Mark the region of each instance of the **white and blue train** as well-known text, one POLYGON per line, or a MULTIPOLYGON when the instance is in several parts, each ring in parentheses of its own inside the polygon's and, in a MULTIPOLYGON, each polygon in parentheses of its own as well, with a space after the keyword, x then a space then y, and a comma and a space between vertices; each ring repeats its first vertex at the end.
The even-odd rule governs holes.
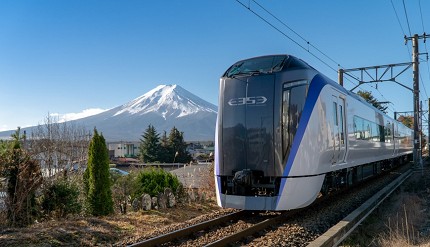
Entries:
POLYGON ((228 69, 220 79, 219 108, 216 130, 215 151, 215 180, 218 206, 250 210, 288 210, 308 206, 322 193, 344 186, 350 186, 378 173, 387 168, 411 159, 412 149, 412 130, 372 106, 355 94, 348 91, 301 60, 289 55, 273 55, 253 58, 237 62, 228 69))

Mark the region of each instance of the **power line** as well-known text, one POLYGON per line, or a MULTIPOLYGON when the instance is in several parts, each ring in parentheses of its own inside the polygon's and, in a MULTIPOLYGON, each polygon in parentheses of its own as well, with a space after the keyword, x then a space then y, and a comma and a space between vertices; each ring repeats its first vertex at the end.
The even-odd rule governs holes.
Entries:
MULTIPOLYGON (((392 0, 390 0, 391 2, 391 4, 395 13, 397 20, 402 32, 403 36, 406 36, 406 34, 404 30, 399 17, 395 7, 392 0)), ((407 47, 406 45, 408 52, 409 56, 411 56, 411 52, 408 45, 407 47)))
MULTIPOLYGON (((392 0, 390 0, 392 7, 394 11, 399 25, 401 29, 404 36, 406 37, 405 31, 404 30, 397 12, 392 0)), ((404 0, 402 2, 403 4, 405 15, 407 22, 409 32, 410 36, 412 36, 411 33, 408 16, 407 14, 406 7, 404 0)), ((421 0, 419 0, 419 4, 420 10, 421 19, 423 30, 424 32, 424 24, 422 15, 421 0)), ((425 85, 423 82, 421 74, 421 72, 419 76, 420 76, 422 87, 424 90, 425 95, 428 97, 425 85)), ((429 75, 429 81, 430 79, 430 70, 428 62, 427 63, 427 68, 429 75)), ((409 46, 406 46, 408 51, 409 56, 412 56, 410 51, 409 46)), ((427 46, 425 42, 426 53, 427 51, 427 46)))
MULTIPOLYGON (((252 9, 251 10, 251 0, 248 1, 248 6, 239 0, 236 0, 238 3, 248 10, 267 24, 287 38, 301 48, 306 51, 310 54, 315 58, 331 69, 337 73, 338 71, 321 58, 309 50, 309 46, 315 49, 325 57, 331 61, 335 63, 340 67, 343 68, 341 65, 325 53, 312 44, 301 35, 290 27, 284 22, 277 17, 264 7, 255 0, 252 0, 253 4, 254 3, 266 13, 280 23, 290 31, 300 38, 303 41, 307 44, 308 48, 301 44, 296 40, 283 31, 279 28, 274 25, 274 24, 252 9)), ((385 101, 388 101, 378 88, 368 85, 377 91, 385 101)), ((393 4, 393 8, 395 12, 402 30, 403 32, 403 27, 402 27, 396 11, 393 4)), ((347 78, 345 78, 349 81, 354 85, 358 85, 347 78)))
POLYGON ((273 24, 263 17, 254 11, 248 6, 247 6, 239 0, 236 0, 236 1, 255 15, 267 24, 273 28, 284 36, 310 54, 315 58, 337 73, 337 70, 324 61, 316 55, 307 49, 305 47, 282 31, 273 24))
MULTIPOLYGON (((423 33, 425 33, 425 29, 424 24, 423 17, 422 13, 421 0, 419 0, 419 4, 420 12, 421 22, 423 30, 423 33)), ((426 42, 424 42, 425 48, 427 54, 426 65, 427 63, 427 68, 429 79, 430 82, 430 71, 428 59, 428 51, 426 42)), ((423 86, 425 93, 427 97, 428 98, 429 98, 427 94, 426 88, 425 87, 423 83, 423 86)), ((421 81, 423 81, 422 78, 421 79, 421 81)), ((421 77, 421 75, 419 76, 421 77)))
POLYGON ((333 62, 337 64, 338 64, 338 66, 342 67, 339 63, 330 57, 325 53, 323 52, 314 45, 312 44, 302 36, 298 33, 295 31, 285 23, 274 15, 260 4, 255 0, 251 0, 267 13, 283 25, 299 37, 304 41, 310 46, 317 50, 319 52, 324 56, 333 62))
POLYGON ((403 34, 406 35, 402 25, 401 26, 401 22, 398 15, 392 0, 390 0, 394 11, 397 18, 398 23, 401 29, 403 34))
MULTIPOLYGON (((247 9, 263 21, 270 26, 287 38, 291 41, 310 54, 315 58, 321 62, 335 72, 338 73, 338 71, 322 59, 305 47, 284 32, 282 31, 269 21, 250 8, 250 3, 249 1, 248 6, 238 0, 235 1, 247 9)), ((271 16, 279 22, 286 27, 292 32, 303 40, 307 45, 312 47, 318 51, 320 53, 333 62, 337 64, 338 67, 343 68, 342 66, 333 59, 319 49, 315 46, 313 45, 302 36, 291 28, 278 18, 260 4, 254 0, 251 0, 255 3, 262 9, 271 16)), ((348 81, 355 86, 356 84, 352 81, 347 78, 348 81)))
POLYGON ((406 18, 407 24, 409 31, 409 36, 412 36, 410 26, 408 17, 405 4, 405 1, 403 0, 402 3, 403 1, 403 6, 406 18))

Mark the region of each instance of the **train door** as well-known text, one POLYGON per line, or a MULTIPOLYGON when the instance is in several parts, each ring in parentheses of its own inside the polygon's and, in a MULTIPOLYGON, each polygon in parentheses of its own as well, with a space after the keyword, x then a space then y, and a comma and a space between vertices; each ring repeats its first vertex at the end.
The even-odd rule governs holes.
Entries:
POLYGON ((346 136, 347 134, 346 130, 345 101, 345 97, 340 94, 332 95, 332 99, 333 129, 333 152, 332 165, 340 164, 345 162, 346 150, 347 141, 346 140, 346 136))

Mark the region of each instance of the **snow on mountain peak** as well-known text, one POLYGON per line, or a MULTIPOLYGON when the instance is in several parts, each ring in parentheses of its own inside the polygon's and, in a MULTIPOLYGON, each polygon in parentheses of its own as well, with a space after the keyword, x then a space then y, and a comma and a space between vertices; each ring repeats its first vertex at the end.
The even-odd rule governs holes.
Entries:
POLYGON ((182 117, 202 111, 217 113, 217 107, 203 100, 179 86, 174 84, 175 85, 160 85, 141 96, 121 106, 119 110, 113 115, 116 116, 125 113, 142 115, 149 113, 155 113, 161 115, 165 120, 169 117, 175 117, 177 118, 182 117))

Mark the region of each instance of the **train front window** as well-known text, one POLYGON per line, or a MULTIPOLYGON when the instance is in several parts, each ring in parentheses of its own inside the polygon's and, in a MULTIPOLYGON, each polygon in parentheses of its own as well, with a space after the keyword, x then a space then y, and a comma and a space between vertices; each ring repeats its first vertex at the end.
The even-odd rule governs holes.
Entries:
POLYGON ((239 75, 251 75, 263 73, 271 73, 280 71, 284 67, 285 62, 289 57, 285 55, 280 55, 278 56, 271 56, 259 57, 247 60, 241 61, 235 64, 228 69, 224 76, 229 77, 233 77, 239 75))
POLYGON ((284 84, 284 88, 282 98, 282 114, 281 118, 282 124, 281 123, 282 131, 282 148, 285 159, 288 155, 293 141, 294 136, 296 133, 302 112, 304 107, 308 89, 307 81, 295 81, 297 82, 288 83, 284 84))

